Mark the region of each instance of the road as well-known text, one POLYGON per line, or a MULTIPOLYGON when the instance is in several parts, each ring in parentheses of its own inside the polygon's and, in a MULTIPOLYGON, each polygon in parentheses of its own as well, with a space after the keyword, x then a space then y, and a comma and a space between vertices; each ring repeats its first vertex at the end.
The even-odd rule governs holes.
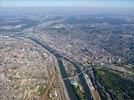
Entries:
POLYGON ((51 88, 54 81, 56 75, 53 75, 52 79, 47 88, 45 91, 45 93, 38 99, 41 100, 47 100, 48 95, 49 91, 51 88))

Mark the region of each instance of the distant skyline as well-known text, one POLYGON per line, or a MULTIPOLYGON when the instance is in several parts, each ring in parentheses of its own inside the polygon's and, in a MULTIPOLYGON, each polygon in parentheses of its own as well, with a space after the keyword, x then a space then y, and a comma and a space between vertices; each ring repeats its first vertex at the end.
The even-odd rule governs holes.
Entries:
POLYGON ((116 7, 119 8, 134 8, 134 0, 0 0, 0 6, 3 7, 53 7, 57 6, 55 7, 60 6, 61 8, 61 6, 65 7, 63 6, 67 7, 69 6, 78 7, 101 7, 116 8, 116 7))

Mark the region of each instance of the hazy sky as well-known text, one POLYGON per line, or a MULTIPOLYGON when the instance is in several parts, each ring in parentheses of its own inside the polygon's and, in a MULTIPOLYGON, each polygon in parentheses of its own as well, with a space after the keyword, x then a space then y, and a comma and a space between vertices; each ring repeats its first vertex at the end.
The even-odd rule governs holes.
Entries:
POLYGON ((129 8, 134 8, 134 0, 0 0, 0 6, 3 7, 23 7, 28 6, 26 7, 37 6, 42 7, 42 6, 46 7, 47 6, 72 6, 76 7, 74 6, 90 7, 114 7, 129 8))

